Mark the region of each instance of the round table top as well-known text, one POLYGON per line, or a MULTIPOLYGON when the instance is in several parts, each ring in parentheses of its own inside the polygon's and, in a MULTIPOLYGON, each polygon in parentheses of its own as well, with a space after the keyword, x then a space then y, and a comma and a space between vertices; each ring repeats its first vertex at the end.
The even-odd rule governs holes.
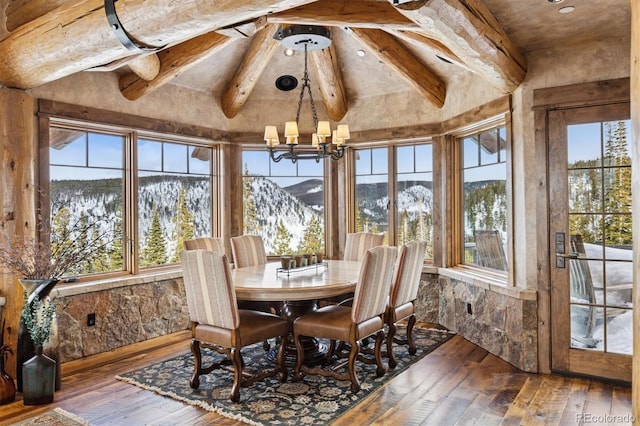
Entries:
POLYGON ((325 298, 353 292, 357 283, 361 262, 355 261, 327 260, 321 264, 290 270, 287 276, 287 271, 277 271, 281 266, 281 262, 272 262, 261 265, 239 268, 231 270, 232 279, 236 292, 237 300, 268 301, 308 300, 325 298))

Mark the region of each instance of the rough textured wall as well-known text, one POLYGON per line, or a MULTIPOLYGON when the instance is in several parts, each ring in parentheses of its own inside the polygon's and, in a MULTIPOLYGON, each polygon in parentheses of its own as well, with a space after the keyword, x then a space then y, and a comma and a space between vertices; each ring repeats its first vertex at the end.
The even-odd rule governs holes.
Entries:
POLYGON ((416 311, 415 313, 417 322, 425 322, 438 323, 439 321, 440 288, 438 282, 438 274, 434 274, 422 273, 421 280, 416 303, 416 311))
POLYGON ((603 39, 577 46, 561 46, 553 50, 543 50, 530 52, 527 56, 528 72, 523 84, 513 93, 513 141, 512 145, 513 171, 513 202, 514 210, 513 219, 514 232, 515 282, 518 287, 533 289, 537 287, 537 248, 535 243, 540 221, 546 222, 547 218, 536 218, 535 214, 537 189, 540 180, 544 180, 544 174, 540 175, 537 163, 531 160, 536 158, 536 151, 546 147, 536 147, 534 136, 533 91, 536 89, 618 78, 629 76, 629 47, 630 43, 628 39, 603 39))
POLYGON ((181 123, 210 127, 222 130, 226 127, 226 118, 223 118, 219 105, 208 94, 183 88, 168 84, 150 93, 135 101, 128 101, 120 92, 118 86, 118 77, 114 72, 83 72, 40 86, 29 91, 34 98, 44 98, 79 105, 159 119, 169 120, 181 123))
POLYGON ((59 345, 59 358, 64 362, 112 350, 124 346, 156 337, 187 329, 189 325, 188 311, 182 278, 115 288, 101 291, 62 297, 62 306, 66 306, 58 316, 59 345), (87 317, 89 313, 96 313, 96 326, 87 326, 87 317))
MULTIPOLYGON (((351 99, 347 113, 341 122, 348 123, 352 131, 408 126, 412 125, 437 123, 501 97, 503 95, 474 74, 462 73, 448 86, 445 104, 442 109, 437 109, 413 90, 380 96, 351 99)), ((281 132, 284 128, 284 122, 295 119, 299 91, 295 92, 291 102, 281 102, 276 104, 272 101, 250 98, 235 118, 228 120, 228 131, 263 131, 265 124, 277 125, 281 132)), ((307 96, 301 110, 300 126, 301 132, 309 132, 313 128, 307 96)), ((314 98, 319 120, 326 119, 326 113, 321 100, 314 98)))
POLYGON ((538 367, 537 344, 537 303, 532 300, 522 300, 441 275, 439 279, 440 291, 440 324, 524 371, 536 372, 538 367))

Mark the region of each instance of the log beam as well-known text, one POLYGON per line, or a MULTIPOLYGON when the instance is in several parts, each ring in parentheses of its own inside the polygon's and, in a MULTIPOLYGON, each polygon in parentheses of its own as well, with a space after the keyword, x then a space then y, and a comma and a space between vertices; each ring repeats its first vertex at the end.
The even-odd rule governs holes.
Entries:
POLYGON ((200 61, 213 54, 237 39, 228 37, 215 32, 211 32, 194 38, 187 41, 166 49, 158 53, 160 68, 157 76, 148 81, 134 73, 125 74, 120 77, 119 82, 120 90, 124 97, 130 100, 135 100, 167 83, 176 76, 200 62, 200 61))
POLYGON ((281 44, 273 38, 277 28, 274 24, 269 24, 254 36, 244 56, 242 61, 234 75, 226 86, 222 93, 221 100, 221 108, 226 117, 231 118, 235 117, 248 98, 256 83, 272 57, 276 49, 281 44))
POLYGON ((474 72, 456 55, 445 45, 440 41, 427 36, 421 33, 412 31, 407 31, 389 30, 388 33, 398 38, 411 42, 417 43, 430 50, 437 56, 444 60, 456 65, 469 71, 474 72))
POLYGON ((332 120, 337 121, 341 121, 348 109, 348 102, 344 86, 342 75, 338 61, 335 47, 333 42, 329 47, 318 51, 314 51, 310 52, 311 63, 316 72, 317 81, 322 97, 328 117, 332 120))
POLYGON ((75 0, 15 0, 8 2, 6 9, 6 27, 9 32, 11 32, 22 25, 44 15, 58 7, 66 3, 71 3, 75 0))
MULTIPOLYGON (((60 78, 134 54, 121 45, 109 25, 104 12, 104 0, 81 0, 70 3, 66 3, 40 17, 21 26, 0 41, 0 83, 10 87, 29 89, 60 78)), ((173 45, 219 28, 254 19, 258 17, 308 3, 313 0, 251 0, 240 2, 229 0, 213 2, 185 2, 165 1, 152 4, 144 0, 117 1, 115 6, 122 25, 133 38, 146 45, 155 46, 173 45)))
POLYGON ((156 54, 150 54, 146 55, 141 55, 134 57, 134 59, 128 63, 128 65, 132 72, 142 79, 149 81, 155 78, 158 74, 160 70, 160 60, 156 54))
POLYGON ((347 1, 339 0, 322 0, 269 15, 267 15, 267 22, 277 24, 296 24, 323 25, 337 27, 380 28, 400 30, 419 30, 420 26, 401 14, 388 2, 347 1))
POLYGON ((420 94, 438 108, 440 108, 444 105, 446 94, 445 82, 430 69, 419 61, 416 57, 392 36, 381 30, 377 30, 361 28, 352 28, 354 36, 364 44, 382 61, 397 72, 420 94))
POLYGON ((505 93, 509 93, 516 89, 524 79, 527 69, 526 60, 509 38, 499 23, 481 0, 415 0, 394 6, 398 11, 419 25, 426 34, 441 41, 470 68, 491 84, 505 93))

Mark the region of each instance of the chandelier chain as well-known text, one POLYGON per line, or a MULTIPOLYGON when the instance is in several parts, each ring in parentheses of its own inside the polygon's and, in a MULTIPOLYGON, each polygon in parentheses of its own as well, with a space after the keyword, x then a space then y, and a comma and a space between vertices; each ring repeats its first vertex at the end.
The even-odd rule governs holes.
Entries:
POLYGON ((300 124, 299 123, 301 111, 302 104, 305 92, 305 88, 309 96, 310 104, 313 119, 314 129, 318 124, 317 114, 311 90, 310 84, 310 80, 308 74, 308 65, 307 44, 304 45, 304 67, 303 82, 302 87, 300 93, 297 111, 296 118, 296 123, 300 124))

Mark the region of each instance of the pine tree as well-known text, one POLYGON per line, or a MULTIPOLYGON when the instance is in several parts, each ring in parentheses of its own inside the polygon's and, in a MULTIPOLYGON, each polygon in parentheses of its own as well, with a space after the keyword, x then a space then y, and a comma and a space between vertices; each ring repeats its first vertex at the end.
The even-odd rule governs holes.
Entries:
POLYGON ((109 251, 109 263, 111 271, 120 271, 124 269, 123 256, 124 252, 123 250, 124 236, 122 230, 122 211, 120 207, 116 212, 112 230, 112 235, 114 239, 109 251))
POLYGON ((398 235, 397 240, 398 238, 398 244, 404 244, 410 240, 409 231, 409 217, 408 213, 405 208, 400 215, 399 220, 398 235))
POLYGON ((355 228, 356 232, 363 232, 364 229, 361 215, 360 206, 356 204, 355 217, 355 228))
POLYGON ((298 247, 298 253, 311 253, 324 252, 324 237, 322 228, 318 217, 314 215, 311 219, 308 226, 298 247))
POLYGON ((276 231, 276 235, 274 243, 275 248, 274 250, 276 255, 280 255, 287 254, 291 253, 291 246, 290 248, 291 240, 291 235, 288 231, 283 222, 281 218, 278 223, 276 231))
POLYGON ((605 215, 605 240, 607 244, 618 245, 627 245, 632 243, 631 214, 631 160, 628 154, 626 132, 626 126, 624 121, 618 121, 613 129, 612 123, 605 123, 607 139, 605 147, 605 164, 614 168, 606 172, 605 189, 605 211, 610 214, 605 215))
POLYGON ((180 262, 180 253, 183 249, 185 240, 193 239, 194 235, 193 215, 189 211, 187 205, 187 195, 185 187, 181 187, 179 191, 178 197, 175 208, 176 213, 171 222, 174 224, 173 239, 176 243, 176 247, 172 262, 180 262))
POLYGON ((152 213, 152 223, 146 240, 146 244, 142 251, 142 258, 140 262, 142 266, 151 266, 162 265, 167 262, 166 245, 165 239, 161 228, 159 216, 156 205, 154 203, 152 213))
POLYGON ((258 220, 252 189, 253 177, 249 175, 248 165, 246 163, 243 178, 243 233, 247 235, 251 234, 260 235, 261 227, 258 220))

